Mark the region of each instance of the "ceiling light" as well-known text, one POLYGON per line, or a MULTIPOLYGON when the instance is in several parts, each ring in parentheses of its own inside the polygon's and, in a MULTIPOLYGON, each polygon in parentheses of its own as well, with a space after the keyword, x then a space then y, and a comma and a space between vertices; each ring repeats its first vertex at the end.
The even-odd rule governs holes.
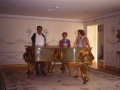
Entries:
POLYGON ((58 9, 60 7, 56 6, 55 8, 58 9))
POLYGON ((47 9, 47 11, 53 11, 59 8, 57 5, 56 7, 47 9))
POLYGON ((52 8, 51 9, 47 9, 47 11, 54 11, 56 9, 52 8))

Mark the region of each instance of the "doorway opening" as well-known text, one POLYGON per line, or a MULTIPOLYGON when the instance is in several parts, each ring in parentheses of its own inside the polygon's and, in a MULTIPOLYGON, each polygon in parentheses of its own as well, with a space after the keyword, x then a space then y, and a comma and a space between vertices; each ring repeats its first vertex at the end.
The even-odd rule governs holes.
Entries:
POLYGON ((97 56, 98 58, 98 53, 97 55, 98 49, 97 51, 98 44, 97 46, 98 42, 97 44, 98 40, 98 25, 90 25, 92 26, 87 26, 87 36, 89 40, 90 44, 90 45, 92 48, 92 54, 93 54, 95 58, 92 63, 97 63, 98 59, 97 56))
POLYGON ((92 54, 94 55, 95 59, 95 61, 94 59, 92 63, 95 63, 96 66, 94 67, 97 67, 97 63, 98 61, 103 62, 104 60, 103 61, 104 56, 103 52, 104 54, 104 25, 102 24, 98 25, 93 25, 87 26, 87 36, 89 40, 90 44, 90 45, 92 48, 92 54))
POLYGON ((103 62, 104 54, 104 25, 102 24, 100 25, 98 25, 98 61, 103 62))

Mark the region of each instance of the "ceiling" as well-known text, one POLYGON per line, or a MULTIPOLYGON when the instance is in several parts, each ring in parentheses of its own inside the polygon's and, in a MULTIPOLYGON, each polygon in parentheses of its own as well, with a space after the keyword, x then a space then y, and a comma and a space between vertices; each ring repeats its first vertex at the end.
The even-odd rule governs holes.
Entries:
POLYGON ((120 12, 120 0, 0 0, 0 14, 11 15, 31 16, 38 17, 52 18, 69 19, 83 20, 87 20, 92 18, 99 17, 105 15, 114 14, 112 13, 120 12))

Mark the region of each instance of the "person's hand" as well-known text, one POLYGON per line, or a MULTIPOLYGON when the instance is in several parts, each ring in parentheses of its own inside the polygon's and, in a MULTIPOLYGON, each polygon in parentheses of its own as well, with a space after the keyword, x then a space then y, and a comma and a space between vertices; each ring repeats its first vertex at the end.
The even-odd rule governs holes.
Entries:
POLYGON ((76 44, 79 38, 79 36, 77 36, 75 41, 73 45, 73 47, 77 47, 77 45, 76 44))
POLYGON ((73 47, 76 47, 76 42, 74 42, 73 45, 73 47))
POLYGON ((79 38, 79 37, 78 35, 76 38, 76 42, 79 38))

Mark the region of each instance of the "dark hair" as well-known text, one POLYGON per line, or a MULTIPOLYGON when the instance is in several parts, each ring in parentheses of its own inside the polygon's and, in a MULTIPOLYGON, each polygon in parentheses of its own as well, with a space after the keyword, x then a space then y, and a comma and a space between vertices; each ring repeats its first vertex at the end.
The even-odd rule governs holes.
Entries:
POLYGON ((37 26, 37 31, 39 28, 43 29, 42 26, 37 26))
POLYGON ((62 35, 62 37, 65 33, 67 37, 67 32, 63 32, 62 35))
POLYGON ((79 33, 83 36, 85 35, 85 32, 83 30, 79 29, 78 32, 79 33))

